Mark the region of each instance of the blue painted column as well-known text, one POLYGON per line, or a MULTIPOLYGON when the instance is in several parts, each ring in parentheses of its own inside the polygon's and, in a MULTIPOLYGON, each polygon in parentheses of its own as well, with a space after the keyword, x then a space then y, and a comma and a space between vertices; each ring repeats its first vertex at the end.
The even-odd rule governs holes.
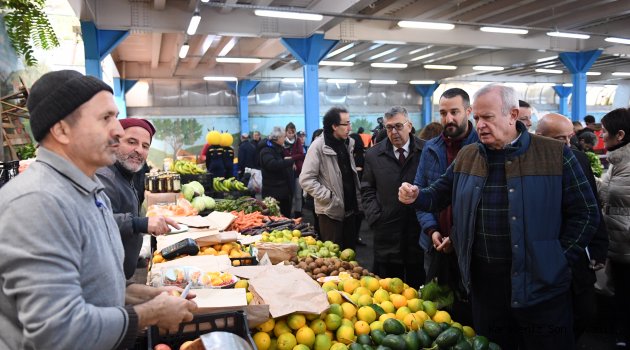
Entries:
POLYGON ((554 85, 553 88, 559 98, 559 114, 561 114, 568 117, 569 116, 568 111, 568 97, 571 95, 572 91, 572 87, 569 87, 561 85, 554 85))
POLYGON ((235 91, 237 95, 239 100, 238 105, 239 110, 240 128, 240 133, 249 133, 249 121, 248 116, 249 112, 248 105, 248 96, 256 87, 260 82, 256 80, 241 80, 236 83, 228 82, 228 86, 235 91))
POLYGON ((440 84, 438 82, 431 84, 419 84, 414 86, 418 94, 419 94, 423 97, 422 110, 422 118, 420 127, 423 127, 432 122, 432 108, 433 106, 432 97, 435 91, 440 84))
POLYGON ((84 44, 84 50, 86 74, 102 79, 102 71, 100 63, 109 53, 129 35, 129 31, 111 30, 101 30, 97 29, 94 23, 90 21, 81 21, 82 36, 84 44))
MULTIPOLYGON (((306 134, 311 135, 315 130, 319 128, 319 99, 318 76, 318 64, 334 47, 339 41, 324 39, 323 34, 314 34, 307 38, 282 38, 281 42, 294 57, 303 65, 304 89, 304 113, 306 134)), ((307 143, 311 142, 307 137, 307 143)))
POLYGON ((572 100, 571 119, 574 121, 579 121, 587 114, 586 107, 586 90, 587 78, 586 73, 601 54, 603 50, 590 50, 592 51, 574 52, 564 52, 559 54, 559 59, 567 68, 571 72, 573 85, 572 90, 572 100))
POLYGON ((123 119, 127 118, 126 105, 126 100, 125 95, 137 82, 137 80, 129 80, 118 78, 114 78, 114 99, 119 111, 118 119, 123 119))

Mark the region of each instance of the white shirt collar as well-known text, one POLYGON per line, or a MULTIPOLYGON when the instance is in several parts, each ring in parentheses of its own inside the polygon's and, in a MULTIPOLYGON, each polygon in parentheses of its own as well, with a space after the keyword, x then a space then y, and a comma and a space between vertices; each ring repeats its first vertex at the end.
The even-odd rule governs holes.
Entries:
MULTIPOLYGON (((410 152, 409 152, 411 137, 411 135, 408 140, 402 147, 403 148, 405 152, 404 151, 405 156, 409 155, 410 152)), ((398 150, 398 147, 397 147, 392 144, 394 154, 398 157, 399 154, 397 150, 398 150)))

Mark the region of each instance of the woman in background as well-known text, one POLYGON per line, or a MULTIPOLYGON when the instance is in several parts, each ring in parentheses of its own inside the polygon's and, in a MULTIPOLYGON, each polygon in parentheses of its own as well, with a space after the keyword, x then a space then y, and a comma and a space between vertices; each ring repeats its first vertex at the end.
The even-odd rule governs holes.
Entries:
POLYGON ((291 212, 294 184, 294 160, 288 156, 284 157, 284 144, 286 136, 284 131, 279 127, 274 127, 268 139, 260 152, 260 162, 263 182, 262 186, 262 197, 270 196, 278 200, 282 215, 288 218, 291 216, 291 212))

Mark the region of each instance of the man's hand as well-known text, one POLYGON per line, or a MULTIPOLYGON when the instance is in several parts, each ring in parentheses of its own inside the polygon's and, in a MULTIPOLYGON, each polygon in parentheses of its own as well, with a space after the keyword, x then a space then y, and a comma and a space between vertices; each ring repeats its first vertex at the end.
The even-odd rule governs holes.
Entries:
MULTIPOLYGON (((184 289, 177 286, 165 286, 156 288, 161 294, 161 292, 165 292, 170 295, 177 296, 181 296, 182 292, 183 293, 184 289)), ((194 299, 197 295, 193 293, 195 292, 190 291, 185 299, 189 300, 194 299)))
POLYGON ((592 259, 590 262, 590 268, 595 271, 597 271, 604 268, 605 266, 605 262, 597 262, 596 260, 592 259))
POLYGON ((192 312, 197 309, 197 305, 192 301, 170 295, 166 292, 162 292, 150 301, 135 306, 134 309, 138 315, 139 321, 139 328, 142 329, 149 326, 155 325, 162 329, 166 329, 172 332, 176 332, 179 328, 180 323, 192 321, 193 317, 192 312))
POLYGON ((406 182, 403 182, 399 189, 398 197, 399 201, 405 204, 410 204, 414 203, 419 194, 419 188, 406 182))
POLYGON ((452 244, 449 237, 443 237, 440 232, 436 231, 435 230, 432 234, 432 240, 434 248, 439 252, 448 253, 452 252, 452 244))
POLYGON ((167 225, 170 225, 177 229, 180 228, 179 224, 174 220, 170 218, 161 216, 157 216, 153 217, 148 217, 148 233, 152 235, 163 235, 169 233, 172 229, 167 225))

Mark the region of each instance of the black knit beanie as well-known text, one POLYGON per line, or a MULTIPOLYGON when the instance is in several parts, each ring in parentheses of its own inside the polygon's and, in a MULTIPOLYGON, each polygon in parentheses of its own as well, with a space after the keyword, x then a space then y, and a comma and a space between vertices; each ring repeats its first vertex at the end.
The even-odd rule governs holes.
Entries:
POLYGON ((78 72, 70 70, 64 70, 46 73, 35 82, 30 91, 27 101, 27 106, 30 113, 30 123, 34 138, 39 142, 46 136, 53 125, 66 117, 83 104, 88 101, 95 95, 101 91, 108 91, 114 93, 111 87, 99 79, 91 76, 85 76, 78 72))

